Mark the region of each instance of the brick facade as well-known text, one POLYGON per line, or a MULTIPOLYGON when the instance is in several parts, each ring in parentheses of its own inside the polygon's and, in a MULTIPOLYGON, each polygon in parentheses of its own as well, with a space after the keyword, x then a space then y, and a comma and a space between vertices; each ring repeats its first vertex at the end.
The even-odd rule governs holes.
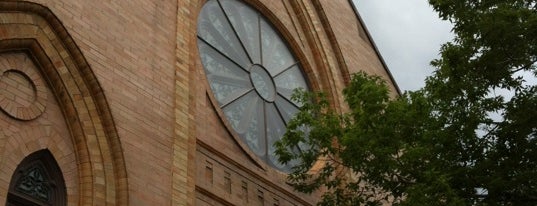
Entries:
MULTIPOLYGON (((118 1, 56 0, 0 1, 0 90, 0 188, 0 205, 5 204, 9 183, 18 164, 29 154, 42 149, 48 149, 57 161, 65 180, 68 205, 313 205, 319 194, 307 195, 294 192, 285 182, 285 174, 271 168, 258 159, 238 137, 225 119, 212 94, 198 56, 196 33, 197 16, 206 0, 140 0, 118 1)), ((328 92, 334 108, 344 110, 341 92, 351 73, 362 70, 392 80, 347 0, 324 1, 320 0, 244 0, 267 18, 283 36, 300 62, 313 89, 328 92)))

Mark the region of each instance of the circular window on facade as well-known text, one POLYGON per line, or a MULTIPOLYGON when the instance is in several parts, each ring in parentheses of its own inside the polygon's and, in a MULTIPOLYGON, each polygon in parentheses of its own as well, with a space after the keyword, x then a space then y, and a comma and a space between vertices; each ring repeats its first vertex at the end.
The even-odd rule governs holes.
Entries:
POLYGON ((286 44, 279 35, 261 14, 247 5, 237 0, 209 0, 202 9, 198 19, 198 45, 201 59, 209 84, 216 99, 226 118, 231 126, 253 153, 273 167, 281 171, 288 172, 292 165, 283 165, 278 162, 273 144, 282 137, 286 130, 286 123, 299 111, 300 103, 290 100, 294 89, 301 88, 308 90, 308 86, 301 70, 299 62, 294 58, 286 44))

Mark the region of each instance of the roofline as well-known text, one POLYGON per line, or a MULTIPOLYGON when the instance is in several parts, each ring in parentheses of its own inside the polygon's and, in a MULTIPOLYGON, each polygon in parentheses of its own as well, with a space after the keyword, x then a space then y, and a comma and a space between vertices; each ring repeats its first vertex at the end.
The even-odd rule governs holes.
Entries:
POLYGON ((392 74, 388 68, 388 67, 379 51, 372 37, 358 11, 355 4, 354 4, 353 0, 348 0, 359 22, 364 30, 366 35, 379 59, 380 59, 381 63, 386 71, 395 88, 397 93, 400 95, 402 94, 400 89, 392 74))

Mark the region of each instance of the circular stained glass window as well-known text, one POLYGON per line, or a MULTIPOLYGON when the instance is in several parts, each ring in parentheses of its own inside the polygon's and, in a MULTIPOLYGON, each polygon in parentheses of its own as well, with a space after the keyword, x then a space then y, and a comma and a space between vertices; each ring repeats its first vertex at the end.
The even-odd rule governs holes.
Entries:
POLYGON ((308 89, 306 81, 301 71, 299 62, 293 56, 283 40, 268 22, 258 12, 247 5, 236 0, 210 0, 203 7, 198 20, 198 44, 201 60, 207 76, 208 81, 220 108, 232 127, 253 153, 273 167, 283 171, 289 171, 291 164, 285 165, 280 164, 274 154, 275 149, 273 144, 282 137, 285 132, 287 123, 298 111, 300 104, 290 99, 294 89, 301 88, 308 89))

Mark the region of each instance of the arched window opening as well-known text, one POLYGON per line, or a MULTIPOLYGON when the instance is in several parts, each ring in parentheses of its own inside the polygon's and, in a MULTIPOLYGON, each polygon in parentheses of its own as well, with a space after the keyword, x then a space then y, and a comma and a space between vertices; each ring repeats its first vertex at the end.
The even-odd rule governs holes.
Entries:
POLYGON ((61 206, 66 205, 66 194, 64 180, 60 169, 49 150, 40 150, 29 155, 20 163, 12 176, 10 184, 6 206, 61 206))

